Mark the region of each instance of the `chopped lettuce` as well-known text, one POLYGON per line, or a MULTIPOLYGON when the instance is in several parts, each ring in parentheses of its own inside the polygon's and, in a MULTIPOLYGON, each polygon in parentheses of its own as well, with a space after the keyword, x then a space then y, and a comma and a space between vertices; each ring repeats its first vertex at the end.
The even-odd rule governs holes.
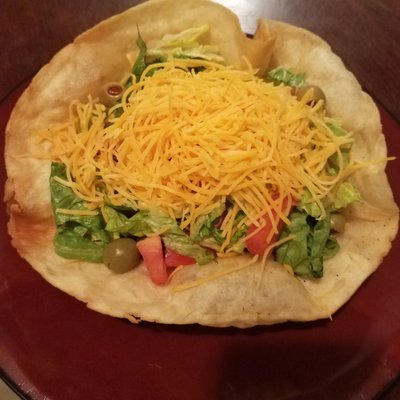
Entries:
POLYGON ((209 250, 202 247, 194 242, 177 224, 176 220, 166 215, 159 211, 153 210, 140 211, 130 218, 110 207, 105 206, 103 212, 107 221, 106 230, 110 232, 140 237, 146 236, 159 233, 164 244, 169 248, 181 254, 195 258, 197 263, 201 264, 205 264, 211 261, 215 258, 214 254, 209 250))
MULTIPOLYGON (((350 182, 341 182, 332 197, 323 199, 322 204, 326 212, 334 212, 339 211, 351 204, 362 200, 361 194, 357 188, 353 186, 350 182)), ((317 203, 312 201, 312 196, 309 190, 306 188, 301 199, 298 209, 304 211, 309 215, 316 219, 321 219, 323 214, 321 209, 317 203)))
POLYGON ((330 234, 331 226, 329 217, 323 220, 317 220, 304 212, 294 211, 290 216, 290 224, 286 225, 281 234, 279 239, 283 239, 294 234, 294 238, 284 243, 276 249, 275 255, 278 262, 282 264, 290 265, 296 275, 307 277, 319 278, 323 276, 323 261, 332 257, 336 254, 339 249, 336 239, 330 234))
MULTIPOLYGON (((146 44, 142 38, 138 28, 137 33, 137 37, 136 44, 139 50, 139 53, 137 57, 135 62, 132 67, 131 73, 135 76, 136 82, 138 82, 147 66, 146 60, 147 52, 147 48, 146 44)), ((115 109, 114 114, 115 117, 119 117, 123 114, 123 109, 124 108, 120 107, 115 109)), ((125 89, 129 88, 132 84, 132 77, 129 77, 125 84, 124 83, 125 89)), ((119 99, 115 104, 120 104, 121 100, 119 99)))
POLYGON ((350 182, 342 182, 335 193, 333 198, 329 206, 329 211, 334 211, 342 209, 355 202, 358 202, 362 200, 361 194, 357 188, 353 186, 350 182))
POLYGON ((209 31, 209 25, 202 25, 202 26, 190 28, 176 34, 168 34, 163 37, 157 45, 149 50, 148 54, 158 58, 185 58, 202 59, 210 61, 220 62, 224 61, 223 57, 218 54, 218 47, 213 45, 202 44, 197 40, 209 31))
POLYGON ((215 258, 214 253, 196 243, 179 227, 174 219, 158 211, 139 211, 129 218, 125 213, 110 206, 104 206, 102 215, 84 216, 64 214, 57 211, 58 209, 79 210, 88 210, 83 201, 75 195, 71 188, 63 185, 53 178, 57 177, 66 180, 65 164, 53 163, 51 168, 50 187, 54 216, 57 227, 57 232, 54 239, 55 250, 61 257, 92 262, 102 262, 104 248, 112 240, 115 235, 142 237, 159 232, 165 245, 180 254, 194 257, 199 264, 206 264, 215 258))
POLYGON ((62 228, 61 230, 59 227, 53 241, 56 253, 60 256, 64 258, 84 261, 98 263, 103 263, 103 253, 106 243, 104 242, 94 241, 82 235, 77 231, 62 228))
MULTIPOLYGON (((218 228, 218 224, 223 216, 223 215, 226 210, 226 204, 222 204, 214 209, 210 214, 199 217, 193 226, 191 236, 194 242, 198 243, 203 246, 211 248, 216 248, 224 243, 225 238, 222 234, 222 230, 218 228)), ((245 216, 244 211, 239 211, 235 218, 232 226, 237 229, 232 236, 227 248, 237 253, 243 253, 245 249, 245 243, 238 243, 239 239, 246 235, 248 228, 246 224, 242 224, 238 229, 238 224, 245 216)))
POLYGON ((137 83, 140 79, 144 71, 148 65, 146 62, 147 51, 147 47, 146 44, 142 38, 138 29, 137 33, 137 37, 136 44, 139 50, 139 53, 134 64, 132 68, 132 74, 136 77, 136 81, 137 83))
MULTIPOLYGON (((328 175, 333 176, 337 176, 339 172, 339 168, 340 164, 339 159, 339 154, 335 153, 327 160, 326 169, 328 175)), ((328 122, 327 125, 331 131, 333 133, 337 136, 344 136, 349 133, 343 128, 335 122, 328 122)), ((340 152, 343 164, 343 166, 347 166, 350 160, 350 155, 351 145, 345 145, 340 148, 340 152)))
MULTIPOLYGON (((335 212, 340 210, 355 202, 361 201, 361 195, 358 189, 353 186, 350 182, 342 182, 337 187, 334 193, 321 200, 325 210, 329 212, 335 212)), ((347 144, 340 147, 340 155, 336 153, 329 157, 326 163, 326 173, 331 176, 336 176, 339 172, 339 157, 341 157, 343 165, 346 166, 350 160, 350 155, 351 145, 347 144)), ((322 211, 317 203, 312 201, 312 196, 309 190, 306 188, 300 202, 299 209, 306 212, 309 215, 319 220, 323 214, 322 211)), ((337 136, 345 136, 349 133, 336 122, 332 121, 333 122, 327 122, 327 125, 333 134, 337 136)))
POLYGON ((332 132, 337 136, 344 136, 348 135, 348 132, 343 128, 336 122, 327 122, 327 125, 332 132))
MULTIPOLYGON (((139 52, 132 67, 131 73, 135 78, 137 83, 140 80, 146 68, 152 64, 165 61, 169 58, 182 58, 201 59, 218 62, 222 62, 225 60, 218 53, 218 46, 200 44, 197 40, 200 36, 204 35, 209 29, 207 24, 202 26, 188 29, 174 35, 168 34, 163 37, 156 47, 148 49, 146 44, 141 35, 138 27, 136 44, 139 50, 139 52)), ((115 117, 120 117, 123 112, 122 107, 115 109, 114 114, 115 117)), ((132 85, 132 77, 129 77, 124 85, 126 89, 132 85)), ((149 76, 153 75, 158 68, 154 66, 154 69, 150 69, 147 74, 149 76)), ((196 72, 200 71, 203 67, 197 67, 192 69, 196 72)), ((120 103, 119 99, 116 103, 120 103)))
MULTIPOLYGON (((138 30, 138 34, 136 44, 139 50, 139 53, 136 58, 131 70, 131 74, 135 76, 135 81, 139 82, 144 72, 148 66, 154 64, 158 62, 165 61, 165 57, 149 60, 148 59, 149 52, 146 44, 140 34, 139 29, 138 30)), ((155 67, 148 70, 145 76, 152 76, 159 68, 155 67)), ((131 87, 132 83, 132 77, 130 77, 125 84, 125 88, 131 87)))
POLYGON ((298 209, 302 211, 316 219, 320 218, 322 214, 322 211, 319 205, 314 201, 312 201, 312 195, 308 188, 305 188, 302 196, 301 199, 298 209))
POLYGON ((284 85, 292 87, 299 87, 304 86, 306 81, 304 73, 299 74, 295 74, 289 70, 282 67, 279 67, 272 70, 268 71, 265 80, 268 82, 272 82, 276 86, 283 83, 284 85))
POLYGON ((202 247, 192 241, 188 235, 178 228, 179 229, 172 230, 160 236, 165 246, 173 250, 182 255, 193 257, 199 265, 203 265, 208 263, 214 260, 215 256, 213 252, 208 249, 202 247))
POLYGON ((242 221, 245 217, 246 215, 241 209, 236 216, 234 221, 233 226, 237 228, 236 232, 232 235, 231 241, 231 245, 232 244, 236 243, 239 239, 246 235, 248 230, 248 226, 246 224, 242 224, 239 228, 238 226, 241 220, 242 221))
POLYGON ((294 238, 284 243, 278 247, 275 253, 277 261, 291 266, 296 275, 320 278, 323 274, 323 261, 332 257, 338 252, 339 246, 335 238, 332 234, 331 213, 338 212, 352 203, 361 200, 360 192, 350 182, 342 182, 338 187, 333 196, 324 198, 321 202, 325 210, 324 214, 317 203, 312 201, 312 195, 308 189, 305 190, 300 203, 297 208, 290 216, 290 222, 281 233, 280 240, 294 234, 294 238))
POLYGON ((215 224, 221 217, 225 210, 225 204, 221 204, 221 205, 215 208, 212 212, 207 215, 201 216, 197 219, 192 229, 191 233, 191 237, 195 243, 202 243, 204 239, 211 237, 215 239, 218 244, 223 244, 224 238, 222 237, 220 229, 217 228, 215 224))
POLYGON ((103 210, 104 217, 107 222, 106 228, 105 229, 110 232, 134 236, 138 237, 142 237, 159 232, 173 229, 176 225, 176 221, 162 213, 146 211, 140 211, 136 213, 130 218, 111 207, 105 206, 103 210))
POLYGON ((111 240, 111 235, 104 228, 103 220, 101 215, 86 216, 72 215, 61 213, 57 211, 58 209, 77 210, 79 211, 88 210, 83 201, 75 194, 71 188, 63 185, 53 178, 58 177, 66 181, 66 174, 65 165, 60 163, 52 163, 51 167, 50 184, 51 199, 54 217, 57 228, 56 234, 54 238, 54 244, 56 253, 65 258, 76 259, 93 262, 102 262, 102 256, 104 248, 111 240))

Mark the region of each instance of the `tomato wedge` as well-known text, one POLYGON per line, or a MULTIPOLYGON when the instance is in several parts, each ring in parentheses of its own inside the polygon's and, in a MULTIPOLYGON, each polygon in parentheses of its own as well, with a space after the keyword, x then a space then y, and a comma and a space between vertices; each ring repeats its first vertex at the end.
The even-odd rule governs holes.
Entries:
POLYGON ((195 264, 196 260, 192 257, 186 256, 178 253, 171 249, 167 248, 165 248, 165 256, 164 256, 166 267, 169 268, 176 267, 182 265, 188 265, 195 264))
MULTIPOLYGON (((268 214, 263 217, 266 225, 262 228, 255 234, 246 240, 245 243, 247 248, 250 253, 255 254, 262 256, 269 245, 273 244, 277 240, 278 234, 272 233, 273 229, 273 225, 268 214)), ((273 219, 278 226, 278 232, 282 230, 283 222, 274 210, 271 210, 271 212, 273 219)), ((290 208, 288 207, 288 203, 289 199, 286 197, 282 202, 282 210, 286 216, 290 213, 290 208)), ((248 227, 247 235, 249 235, 259 228, 253 224, 248 227)))
POLYGON ((160 236, 151 236, 137 242, 137 247, 139 251, 143 258, 144 262, 146 266, 151 279, 155 284, 161 285, 167 283, 168 279, 168 275, 166 265, 164 259, 162 243, 160 236))

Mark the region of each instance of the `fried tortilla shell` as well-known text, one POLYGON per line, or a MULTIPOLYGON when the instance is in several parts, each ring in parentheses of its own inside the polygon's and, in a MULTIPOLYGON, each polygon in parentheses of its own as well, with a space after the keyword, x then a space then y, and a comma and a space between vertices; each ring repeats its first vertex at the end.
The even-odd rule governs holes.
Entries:
POLYGON ((10 219, 8 227, 14 245, 22 256, 51 284, 86 303, 89 308, 108 315, 126 318, 134 322, 142 320, 176 324, 195 323, 219 327, 228 326, 246 327, 289 321, 306 321, 329 317, 346 302, 368 276, 378 267, 389 250, 398 228, 398 210, 385 174, 386 145, 377 109, 370 97, 362 91, 357 81, 324 41, 308 31, 279 22, 262 20, 253 39, 247 38, 241 30, 236 16, 221 6, 210 2, 193 0, 177 2, 167 0, 148 2, 107 20, 81 35, 71 44, 62 50, 40 71, 17 103, 7 127, 5 156, 7 170, 6 197, 10 219), (89 94, 96 96, 104 83, 121 79, 131 70, 125 54, 134 50, 138 26, 145 41, 150 45, 167 33, 174 33, 203 24, 210 25, 209 41, 218 45, 227 63, 239 67, 243 65, 243 56, 261 71, 281 64, 295 72, 305 72, 309 83, 319 85, 325 92, 329 114, 343 123, 344 128, 354 132, 353 155, 358 162, 377 161, 355 173, 351 180, 362 192, 363 202, 350 207, 346 214, 347 221, 344 232, 337 237, 342 250, 325 264, 324 278, 317 280, 299 279, 271 259, 262 271, 259 263, 245 267, 252 257, 246 255, 226 259, 203 266, 188 266, 176 272, 167 286, 156 286, 150 281, 144 265, 122 275, 113 274, 103 265, 64 259, 55 254, 52 241, 55 231, 50 202, 49 184, 50 162, 36 157, 42 151, 32 139, 33 133, 65 119, 69 103, 76 98, 86 99, 89 94), (239 269, 186 290, 174 290, 181 285, 233 267, 239 269))

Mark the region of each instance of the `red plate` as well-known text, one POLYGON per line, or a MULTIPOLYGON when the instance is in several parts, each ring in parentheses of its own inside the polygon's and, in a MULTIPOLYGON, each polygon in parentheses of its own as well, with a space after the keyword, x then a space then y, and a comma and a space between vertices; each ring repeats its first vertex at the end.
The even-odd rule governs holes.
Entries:
MULTIPOLYGON (((88 309, 81 303, 48 284, 20 257, 11 245, 6 227, 7 217, 3 205, 1 211, 0 253, 2 258, 0 270, 0 364, 5 379, 23 396, 34 399, 68 400, 73 399, 183 399, 250 399, 369 399, 384 392, 400 374, 400 240, 397 238, 390 253, 376 273, 371 276, 349 302, 333 317, 333 321, 319 321, 311 323, 290 323, 269 327, 259 327, 245 330, 208 328, 199 326, 167 326, 143 323, 139 325, 102 315, 88 309)), ((389 114, 381 109, 382 120, 387 137, 390 155, 400 156, 400 127, 389 114)), ((0 107, 0 129, 3 133, 11 110, 23 88, 11 95, 0 107)), ((390 161, 388 171, 397 202, 400 205, 400 180, 395 175, 399 170, 399 161, 390 161)), ((5 170, 1 167, 1 197, 4 193, 5 170)), ((393 391, 399 395, 398 386, 393 391)))

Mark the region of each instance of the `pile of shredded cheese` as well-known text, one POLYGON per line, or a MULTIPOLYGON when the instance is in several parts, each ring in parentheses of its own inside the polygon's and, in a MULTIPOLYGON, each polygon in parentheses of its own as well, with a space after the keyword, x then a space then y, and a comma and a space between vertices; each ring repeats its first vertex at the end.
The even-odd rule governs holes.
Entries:
POLYGON ((329 119, 325 116, 322 101, 309 107, 310 96, 306 94, 300 101, 291 93, 291 88, 267 83, 256 76, 253 70, 237 70, 215 63, 202 60, 171 60, 164 63, 149 66, 153 73, 146 76, 146 70, 140 80, 126 90, 119 104, 110 109, 90 97, 87 103, 76 101, 70 105, 68 122, 41 134, 52 143, 51 158, 66 164, 68 180, 61 182, 68 186, 94 210, 103 206, 105 199, 115 205, 127 205, 137 209, 159 208, 180 221, 181 229, 191 228, 198 217, 209 213, 228 199, 233 205, 225 217, 221 228, 227 244, 234 233, 233 222, 240 209, 246 214, 244 223, 257 225, 264 215, 271 215, 272 209, 287 223, 282 207, 282 199, 287 198, 298 201, 306 187, 310 191, 313 200, 319 202, 341 181, 348 175, 350 166, 345 166, 341 156, 340 147, 352 143, 352 135, 335 136, 326 124, 329 119), (341 165, 337 176, 328 176, 325 167, 327 159, 336 152, 341 165), (122 106, 122 116, 114 117, 114 111, 122 106), (193 67, 205 67, 196 72, 193 67))

